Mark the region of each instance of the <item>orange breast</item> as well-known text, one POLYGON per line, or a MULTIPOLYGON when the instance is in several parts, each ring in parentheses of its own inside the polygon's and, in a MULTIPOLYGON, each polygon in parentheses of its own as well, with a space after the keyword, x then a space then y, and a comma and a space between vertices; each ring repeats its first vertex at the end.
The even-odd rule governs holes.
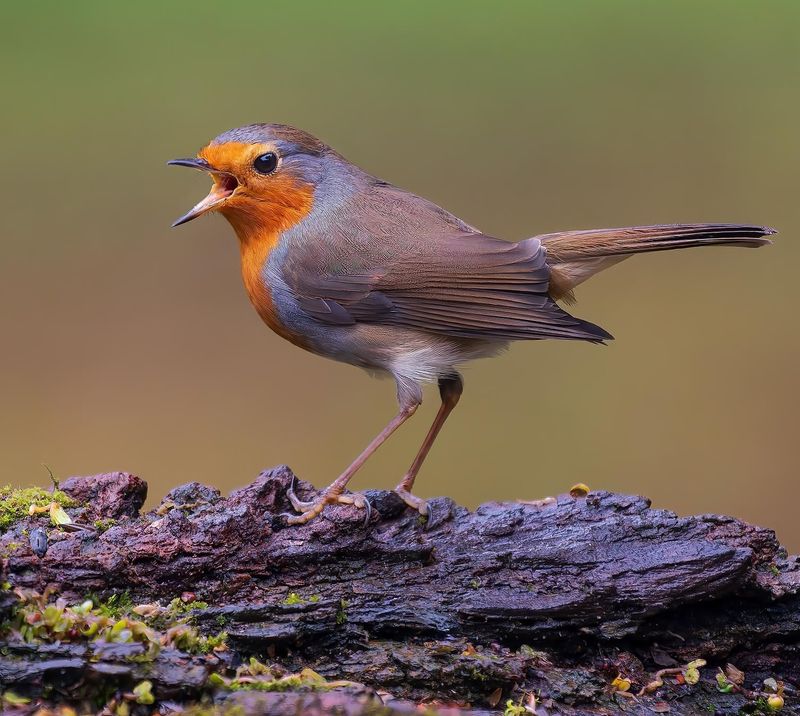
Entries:
POLYGON ((271 253, 278 244, 283 232, 295 225, 310 212, 313 199, 313 189, 292 181, 277 178, 271 186, 270 194, 255 201, 247 196, 236 197, 221 210, 235 230, 240 241, 241 266, 243 281, 250 300, 258 313, 267 325, 280 336, 303 348, 309 347, 302 336, 291 330, 282 323, 276 310, 270 289, 266 281, 264 267, 271 253))
POLYGON ((301 335, 288 329, 280 320, 273 301, 270 288, 265 279, 263 268, 271 252, 279 240, 278 234, 258 241, 240 242, 241 254, 241 268, 243 281, 248 295, 252 304, 264 322, 276 333, 285 339, 301 347, 306 348, 306 344, 301 335))

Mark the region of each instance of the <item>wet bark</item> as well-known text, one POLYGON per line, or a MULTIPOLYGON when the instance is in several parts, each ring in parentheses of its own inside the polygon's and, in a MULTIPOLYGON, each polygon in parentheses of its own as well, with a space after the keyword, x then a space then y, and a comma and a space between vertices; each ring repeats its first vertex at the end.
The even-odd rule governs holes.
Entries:
MULTIPOLYGON (((347 505, 326 508, 323 517, 301 527, 286 527, 280 515, 290 509, 285 494, 293 476, 287 467, 265 471, 254 483, 223 498, 216 490, 193 483, 174 489, 155 511, 139 514, 147 485, 125 473, 66 480, 60 487, 83 505, 69 511, 77 524, 112 518, 118 522, 105 532, 50 530, 48 550, 40 559, 28 545, 31 528, 47 526, 47 515, 20 521, 0 537, 0 581, 75 601, 127 591, 134 603, 166 602, 188 591, 210 605, 191 614, 201 632, 228 631, 229 652, 197 656, 166 648, 150 663, 130 659, 131 653, 86 643, 26 644, 7 632, 0 656, 0 684, 37 698, 46 686, 66 700, 75 684, 99 679, 123 689, 146 677, 159 700, 187 703, 202 697, 239 702, 246 713, 403 713, 411 702, 467 706, 491 712, 536 696, 538 714, 654 713, 691 714, 761 707, 769 693, 762 680, 772 678, 785 685, 785 713, 792 713, 800 678, 800 565, 781 548, 772 531, 714 514, 683 518, 651 507, 647 499, 598 491, 581 498, 565 495, 548 504, 490 503, 470 512, 444 497, 432 501, 433 522, 426 526, 391 492, 370 491, 373 519, 364 527, 363 513, 347 505), (209 672, 226 673, 250 655, 294 673, 307 666, 327 678, 362 683, 331 692, 233 693, 208 685, 209 672), (718 690, 715 672, 732 662, 746 677, 724 694, 718 690), (682 683, 681 668, 694 659, 707 660, 698 684, 682 683), (626 696, 611 684, 619 674, 631 684, 626 696), (672 667, 660 687, 653 686, 655 671, 672 667), (630 697, 648 684, 652 693, 630 697)), ((0 591, 0 616, 7 621, 18 598, 10 590, 0 591)), ((309 484, 297 483, 301 499, 314 493, 309 484)))

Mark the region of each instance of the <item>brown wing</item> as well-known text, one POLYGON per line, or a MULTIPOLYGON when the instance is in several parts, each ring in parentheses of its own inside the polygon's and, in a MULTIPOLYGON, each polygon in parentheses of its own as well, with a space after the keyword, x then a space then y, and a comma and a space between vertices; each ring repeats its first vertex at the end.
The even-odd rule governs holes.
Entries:
POLYGON ((502 341, 526 339, 563 338, 600 342, 612 337, 600 327, 570 316, 548 296, 549 268, 545 262, 546 252, 537 238, 513 244, 478 233, 464 232, 465 225, 453 223, 446 214, 426 218, 418 215, 434 205, 406 193, 403 220, 397 221, 396 201, 380 215, 384 220, 365 227, 363 219, 348 223, 347 234, 331 237, 325 251, 306 249, 317 244, 298 238, 288 253, 283 274, 303 310, 318 321, 332 325, 367 323, 407 327, 445 336, 502 341))

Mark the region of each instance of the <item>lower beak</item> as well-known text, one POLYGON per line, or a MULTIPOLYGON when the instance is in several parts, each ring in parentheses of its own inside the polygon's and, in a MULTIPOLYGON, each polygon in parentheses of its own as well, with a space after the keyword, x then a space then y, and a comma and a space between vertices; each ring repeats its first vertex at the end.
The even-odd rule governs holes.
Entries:
POLYGON ((238 185, 236 179, 229 173, 216 170, 204 160, 199 158, 188 158, 184 159, 177 159, 166 162, 170 165, 184 166, 206 172, 214 176, 214 184, 209 194, 189 211, 174 222, 171 227, 176 227, 200 216, 205 213, 218 207, 233 194, 238 185))

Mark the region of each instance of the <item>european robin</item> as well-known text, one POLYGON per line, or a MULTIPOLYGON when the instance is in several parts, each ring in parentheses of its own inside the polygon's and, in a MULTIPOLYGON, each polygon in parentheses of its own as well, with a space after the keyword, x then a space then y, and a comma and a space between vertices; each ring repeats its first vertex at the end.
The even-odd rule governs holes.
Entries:
POLYGON ((320 514, 326 504, 343 501, 370 510, 362 494, 344 492, 349 480, 386 439, 415 413, 422 400, 422 384, 437 381, 442 404, 417 454, 395 490, 409 506, 430 517, 428 504, 411 493, 415 478, 443 424, 461 397, 463 382, 456 368, 466 361, 499 353, 511 340, 572 339, 598 344, 613 338, 603 328, 568 314, 557 301, 571 302, 573 289, 596 273, 638 253, 713 245, 757 247, 770 243, 764 236, 776 233, 769 227, 735 224, 680 224, 551 233, 511 243, 487 235, 435 204, 364 172, 323 142, 301 130, 281 124, 255 124, 231 130, 216 137, 194 157, 169 162, 209 173, 214 183, 208 196, 173 224, 180 225, 209 212, 218 211, 229 221, 239 239, 243 281, 251 302, 265 323, 280 336, 313 353, 394 377, 400 411, 351 464, 316 499, 304 503, 290 490, 289 498, 298 514, 288 517, 289 524, 304 523, 320 514))

